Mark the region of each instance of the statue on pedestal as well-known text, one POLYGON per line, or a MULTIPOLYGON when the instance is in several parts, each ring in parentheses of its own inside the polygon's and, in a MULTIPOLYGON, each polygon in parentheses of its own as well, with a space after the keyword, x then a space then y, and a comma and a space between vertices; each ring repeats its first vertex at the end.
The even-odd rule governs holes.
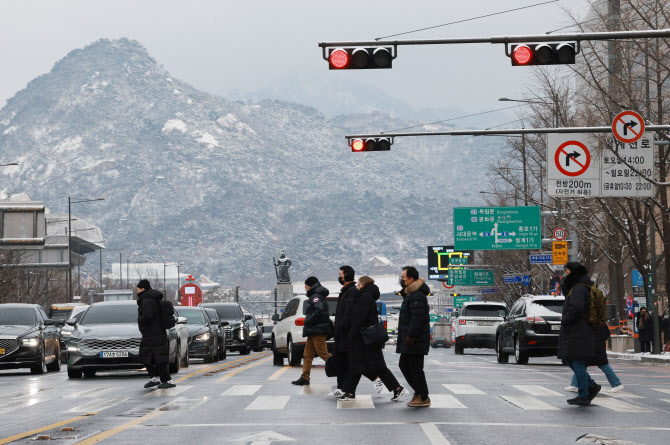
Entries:
POLYGON ((273 256, 273 263, 274 265, 278 283, 289 283, 291 282, 288 269, 292 266, 292 261, 287 257, 286 256, 283 250, 280 257, 277 261, 273 256))

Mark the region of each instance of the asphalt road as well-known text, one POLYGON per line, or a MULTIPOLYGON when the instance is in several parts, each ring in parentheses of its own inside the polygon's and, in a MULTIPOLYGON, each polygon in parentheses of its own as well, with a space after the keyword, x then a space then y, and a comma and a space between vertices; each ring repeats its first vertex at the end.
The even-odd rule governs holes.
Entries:
MULTIPOLYGON (((670 368, 613 360, 611 364, 625 385, 625 391, 615 396, 599 395, 589 407, 570 406, 565 402, 575 394, 564 392, 572 374, 554 358, 534 359, 526 366, 496 364, 492 350, 467 350, 464 356, 456 356, 452 350, 432 350, 426 360, 426 368, 433 404, 431 408, 407 408, 408 394, 403 402, 392 402, 387 391, 377 396, 370 381, 363 379, 359 385, 356 402, 341 402, 325 397, 335 380, 326 377, 320 359, 312 373, 312 385, 306 389, 289 384, 300 375, 300 368, 273 366, 270 353, 266 352, 243 356, 229 354, 227 360, 214 364, 193 363, 176 376, 178 387, 170 390, 143 389, 148 377, 141 372, 103 373, 92 379, 68 380, 64 365, 61 372, 32 377, 28 371, 0 371, 0 443, 33 443, 37 436, 48 436, 59 444, 89 444, 99 442, 125 444, 221 443, 266 445, 271 443, 302 444, 438 444, 469 445, 492 444, 574 444, 581 435, 594 434, 647 445, 670 444, 670 368)), ((386 359, 399 381, 405 383, 397 367, 398 357, 389 346, 386 359)), ((608 386, 602 373, 593 367, 592 376, 603 385, 603 392, 608 386)))

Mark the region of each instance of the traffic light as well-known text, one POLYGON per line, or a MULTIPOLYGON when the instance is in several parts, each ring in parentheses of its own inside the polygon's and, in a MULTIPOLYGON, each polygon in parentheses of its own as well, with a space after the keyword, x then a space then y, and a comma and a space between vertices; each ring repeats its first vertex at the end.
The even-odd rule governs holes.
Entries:
POLYGON ((384 151, 390 151, 391 146, 392 142, 390 138, 370 138, 366 139, 352 139, 350 142, 352 152, 361 152, 384 151))
POLYGON ((391 47, 370 47, 366 48, 330 48, 328 57, 329 65, 329 69, 334 70, 359 69, 369 69, 392 68, 392 61, 393 59, 391 47))
POLYGON ((578 45, 574 42, 564 42, 562 43, 547 43, 511 45, 511 53, 507 55, 510 57, 513 66, 546 65, 554 65, 575 64, 576 46, 578 45))

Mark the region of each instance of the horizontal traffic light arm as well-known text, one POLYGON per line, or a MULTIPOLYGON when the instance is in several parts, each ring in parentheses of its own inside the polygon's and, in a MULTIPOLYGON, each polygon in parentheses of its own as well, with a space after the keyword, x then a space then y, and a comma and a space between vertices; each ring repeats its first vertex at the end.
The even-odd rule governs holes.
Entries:
MULTIPOLYGON (((612 126, 599 126, 597 127, 572 127, 550 128, 533 128, 511 129, 470 130, 461 130, 441 132, 424 132, 402 133, 368 134, 346 135, 345 138, 349 141, 356 139, 377 138, 412 137, 423 136, 485 136, 489 135, 502 136, 507 135, 530 134, 567 133, 612 133, 612 126)), ((670 132, 670 125, 646 125, 645 130, 651 132, 670 132)))
POLYGON ((471 38, 460 38, 421 40, 394 40, 334 42, 321 42, 317 45, 323 49, 324 60, 328 60, 326 53, 326 48, 339 47, 384 46, 394 46, 394 59, 397 55, 397 46, 418 45, 472 44, 484 43, 497 44, 502 44, 536 42, 558 42, 610 40, 622 40, 642 38, 670 37, 670 29, 662 29, 660 30, 625 31, 591 32, 585 32, 558 34, 549 34, 502 36, 471 38))

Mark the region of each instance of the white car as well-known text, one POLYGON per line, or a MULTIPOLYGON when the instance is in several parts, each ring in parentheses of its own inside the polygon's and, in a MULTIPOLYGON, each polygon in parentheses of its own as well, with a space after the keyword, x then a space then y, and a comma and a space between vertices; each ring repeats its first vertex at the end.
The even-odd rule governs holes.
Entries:
MULTIPOLYGON (((305 318, 305 310, 307 306, 308 297, 304 295, 300 295, 291 299, 286 305, 280 318, 275 315, 273 317, 276 323, 272 332, 272 350, 274 354, 273 364, 279 366, 284 366, 284 357, 287 357, 290 366, 300 366, 302 359, 306 340, 302 335, 305 318)), ((338 297, 326 297, 329 308, 330 317, 334 322, 334 318, 338 297)), ((333 344, 332 340, 327 341, 328 349, 332 351, 333 344)))
POLYGON ((463 354, 464 348, 487 348, 494 349, 495 345, 496 331, 499 324, 503 321, 507 311, 505 303, 499 302, 475 302, 465 302, 454 325, 454 342, 456 354, 463 354))

